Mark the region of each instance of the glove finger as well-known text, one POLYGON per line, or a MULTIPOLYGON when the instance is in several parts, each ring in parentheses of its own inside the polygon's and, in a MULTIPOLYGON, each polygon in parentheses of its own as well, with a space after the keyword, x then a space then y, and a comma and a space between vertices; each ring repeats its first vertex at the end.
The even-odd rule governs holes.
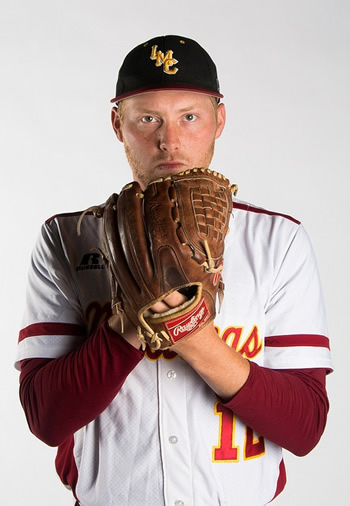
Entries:
POLYGON ((118 198, 117 211, 118 227, 120 235, 120 239, 128 266, 132 273, 140 291, 144 293, 149 293, 150 282, 154 274, 154 267, 149 252, 149 245, 144 226, 143 211, 143 194, 138 183, 134 182, 124 188, 118 198))
MULTIPOLYGON (((129 270, 127 260, 124 254, 123 248, 120 237, 117 220, 117 209, 118 195, 113 194, 106 203, 103 216, 104 222, 104 245, 105 255, 108 263, 108 267, 112 273, 115 281, 118 280, 118 286, 123 292, 129 293, 131 297, 135 297, 139 292, 138 286, 133 277, 133 273, 129 270)), ((112 286, 112 291, 116 291, 116 288, 112 286)))
POLYGON ((155 281, 158 283, 157 293, 160 295, 167 292, 172 289, 181 287, 189 282, 182 267, 191 257, 191 252, 189 248, 182 246, 178 239, 177 232, 178 224, 174 210, 177 204, 172 197, 172 183, 170 179, 156 181, 149 184, 145 191, 144 207, 145 227, 147 228, 150 245, 150 249, 154 264, 154 268, 157 276, 155 281))
POLYGON ((203 240, 210 242, 210 249, 212 258, 215 263, 219 262, 222 256, 224 239, 228 230, 229 216, 232 209, 232 201, 231 186, 228 180, 223 176, 208 169, 197 169, 197 172, 191 172, 173 176, 174 184, 179 202, 180 215, 180 219, 182 226, 181 231, 186 238, 186 242, 191 243, 195 251, 195 258, 201 263, 203 256, 203 240), (188 202, 192 203, 193 212, 188 212, 188 202))

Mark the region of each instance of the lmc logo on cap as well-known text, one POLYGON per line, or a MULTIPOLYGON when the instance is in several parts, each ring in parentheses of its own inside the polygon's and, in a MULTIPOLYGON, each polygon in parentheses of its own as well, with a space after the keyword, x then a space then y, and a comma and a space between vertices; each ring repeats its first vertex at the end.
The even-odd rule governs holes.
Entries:
POLYGON ((170 75, 178 73, 178 67, 174 67, 173 69, 169 68, 179 62, 173 56, 173 50, 168 50, 165 55, 159 50, 157 52, 157 45, 153 45, 152 48, 150 59, 155 61, 156 68, 163 65, 163 72, 170 75))

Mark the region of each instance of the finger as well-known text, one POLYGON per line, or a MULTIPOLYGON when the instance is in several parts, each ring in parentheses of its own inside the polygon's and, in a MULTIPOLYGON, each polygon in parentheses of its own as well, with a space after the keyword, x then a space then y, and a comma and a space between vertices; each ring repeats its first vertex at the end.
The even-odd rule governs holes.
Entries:
POLYGON ((155 313, 163 313, 169 310, 171 308, 167 304, 161 301, 159 301, 150 307, 150 310, 155 313))
POLYGON ((165 297, 163 301, 170 307, 172 308, 180 306, 182 304, 188 300, 186 296, 183 294, 177 291, 170 293, 167 297, 165 297))
POLYGON ((177 291, 174 291, 166 297, 161 301, 159 301, 153 305, 150 309, 154 312, 156 313, 160 313, 168 311, 169 309, 178 307, 182 304, 188 300, 186 296, 177 291))

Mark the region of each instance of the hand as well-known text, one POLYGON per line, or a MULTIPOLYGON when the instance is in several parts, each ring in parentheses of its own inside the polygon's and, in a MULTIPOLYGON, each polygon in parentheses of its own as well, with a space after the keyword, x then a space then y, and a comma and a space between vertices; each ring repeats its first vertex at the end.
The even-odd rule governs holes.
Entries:
POLYGON ((217 395, 225 402, 231 399, 242 387, 247 381, 250 371, 250 362, 239 353, 225 343, 219 336, 215 328, 213 320, 208 325, 193 334, 173 345, 172 350, 185 360, 202 378, 217 395))
MULTIPOLYGON (((108 319, 108 324, 110 328, 121 336, 130 344, 136 348, 139 349, 141 345, 140 341, 137 335, 137 331, 133 325, 124 314, 123 319, 123 328, 121 325, 121 320, 119 315, 114 314, 108 319)), ((187 297, 179 292, 175 291, 163 299, 163 301, 158 302, 149 309, 155 313, 160 313, 165 312, 172 308, 177 307, 184 303, 187 299, 187 297)))

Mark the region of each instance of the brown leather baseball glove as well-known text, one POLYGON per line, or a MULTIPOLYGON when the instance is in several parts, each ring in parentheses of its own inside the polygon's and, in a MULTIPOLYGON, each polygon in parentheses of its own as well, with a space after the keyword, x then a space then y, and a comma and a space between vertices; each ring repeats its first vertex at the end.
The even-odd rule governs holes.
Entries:
POLYGON ((232 206, 232 193, 236 188, 222 175, 207 169, 193 169, 151 182, 143 192, 138 183, 133 182, 125 186, 119 195, 113 194, 106 203, 103 215, 104 229, 103 245, 105 261, 110 273, 113 312, 119 315, 123 325, 123 313, 134 324, 143 348, 148 344, 151 349, 165 349, 182 339, 196 332, 215 317, 215 304, 217 293, 223 291, 221 272, 223 265, 224 241, 227 233, 232 206), (176 290, 188 298, 182 305, 162 313, 152 311, 152 306, 176 290))

